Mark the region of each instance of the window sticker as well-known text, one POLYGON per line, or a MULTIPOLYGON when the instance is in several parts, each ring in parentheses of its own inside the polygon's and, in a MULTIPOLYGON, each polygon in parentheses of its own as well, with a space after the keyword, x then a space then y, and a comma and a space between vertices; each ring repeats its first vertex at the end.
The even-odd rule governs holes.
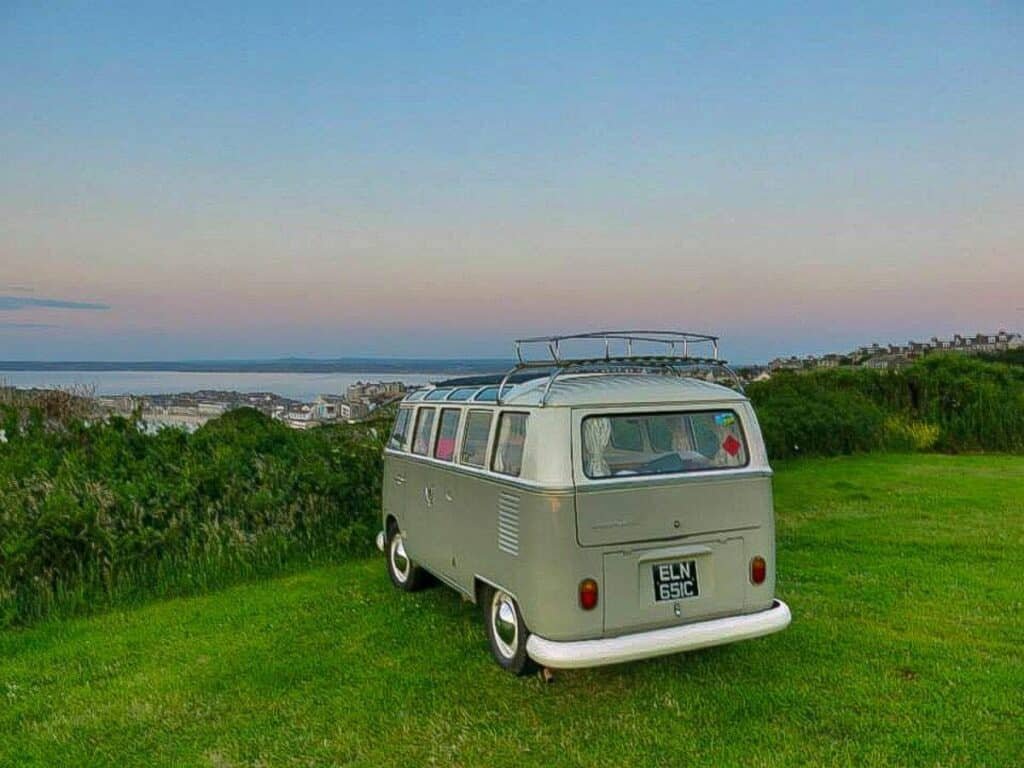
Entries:
POLYGON ((720 426, 729 426, 736 422, 735 415, 731 413, 719 413, 714 416, 715 423, 720 426))
POLYGON ((725 439, 722 444, 722 448, 731 456, 736 456, 742 446, 742 445, 734 436, 730 434, 725 439))

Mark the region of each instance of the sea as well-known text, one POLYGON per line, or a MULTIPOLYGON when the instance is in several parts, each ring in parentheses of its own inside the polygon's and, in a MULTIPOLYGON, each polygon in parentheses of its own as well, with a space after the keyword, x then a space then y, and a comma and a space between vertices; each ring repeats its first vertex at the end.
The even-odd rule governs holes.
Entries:
POLYGON ((303 402, 310 402, 321 394, 344 394, 348 386, 360 381, 367 382, 400 380, 407 385, 421 385, 448 378, 453 374, 418 372, 414 373, 386 372, 303 373, 136 371, 32 371, 0 371, 0 384, 20 388, 83 389, 96 396, 129 394, 138 395, 172 394, 208 390, 235 391, 242 393, 267 392, 303 402))

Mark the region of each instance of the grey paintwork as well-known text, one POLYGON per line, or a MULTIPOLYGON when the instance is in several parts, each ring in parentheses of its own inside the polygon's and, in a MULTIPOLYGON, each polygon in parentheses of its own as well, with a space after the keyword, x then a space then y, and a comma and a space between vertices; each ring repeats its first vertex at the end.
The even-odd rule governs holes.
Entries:
MULTIPOLYGON (((415 413, 402 448, 385 450, 383 517, 385 525, 393 518, 405 536, 407 553, 419 564, 474 601, 481 582, 499 586, 516 597, 529 630, 549 640, 575 640, 616 636, 643 630, 768 609, 774 599, 774 530, 770 470, 754 412, 742 394, 706 382, 660 375, 567 375, 554 386, 545 406, 540 406, 533 381, 506 393, 502 403, 411 401, 401 407, 451 407, 463 410, 455 450, 456 462, 460 456, 466 410, 487 409, 494 412, 488 445, 488 462, 493 455, 499 412, 508 411, 529 413, 520 477, 508 477, 495 472, 409 453, 415 413), (717 408, 735 410, 745 433, 749 460, 745 467, 666 475, 588 479, 582 471, 580 424, 586 415, 717 408), (695 559, 700 579, 700 597, 679 601, 654 602, 650 568, 655 562, 695 559), (578 582, 588 577, 599 581, 599 608, 588 612, 578 607, 578 582), (757 554, 767 558, 768 578, 759 586, 749 582, 749 560, 757 554)), ((440 419, 435 417, 431 444, 433 448, 440 419)))

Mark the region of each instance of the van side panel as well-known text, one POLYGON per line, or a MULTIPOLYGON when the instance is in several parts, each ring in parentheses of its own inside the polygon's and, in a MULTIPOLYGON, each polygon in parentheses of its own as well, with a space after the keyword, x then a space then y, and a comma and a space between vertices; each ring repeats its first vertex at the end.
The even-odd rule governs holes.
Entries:
POLYGON ((405 523, 406 494, 408 485, 411 462, 400 454, 389 453, 384 455, 383 466, 382 491, 382 529, 386 526, 389 516, 394 517, 399 523, 400 528, 404 527, 405 523))
POLYGON ((465 516, 466 523, 459 533, 458 550, 464 554, 459 570, 459 580, 470 590, 476 578, 505 589, 516 597, 526 623, 531 631, 552 639, 574 639, 600 636, 603 624, 601 611, 584 612, 578 607, 578 583, 588 576, 599 579, 602 565, 600 553, 581 551, 575 540, 574 493, 570 490, 560 492, 531 489, 510 483, 472 479, 480 495, 478 514, 465 516))

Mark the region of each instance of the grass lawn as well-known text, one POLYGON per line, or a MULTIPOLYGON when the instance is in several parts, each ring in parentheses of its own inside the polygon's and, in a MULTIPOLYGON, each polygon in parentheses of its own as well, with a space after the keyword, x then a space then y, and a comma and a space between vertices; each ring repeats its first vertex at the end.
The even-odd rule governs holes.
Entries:
POLYGON ((515 679, 492 664, 477 611, 443 587, 407 597, 390 588, 382 558, 360 560, 191 598, 0 633, 0 765, 343 765, 672 765, 1021 765, 1024 757, 1024 457, 867 456, 780 465, 776 480, 780 596, 791 604, 795 622, 780 635, 690 654, 595 670, 560 673, 555 683, 515 679))

